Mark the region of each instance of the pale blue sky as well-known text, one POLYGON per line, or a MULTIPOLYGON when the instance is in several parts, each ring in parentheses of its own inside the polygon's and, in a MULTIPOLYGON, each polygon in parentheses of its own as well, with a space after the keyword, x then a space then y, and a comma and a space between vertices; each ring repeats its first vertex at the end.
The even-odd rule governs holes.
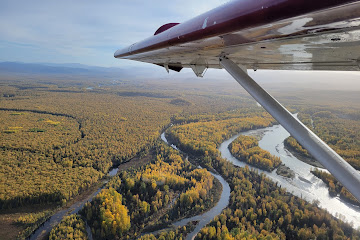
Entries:
POLYGON ((127 46, 150 36, 162 25, 169 22, 183 22, 195 16, 220 5, 228 0, 154 0, 150 1, 140 0, 113 0, 99 1, 91 0, 83 1, 63 0, 59 1, 39 0, 0 0, 0 61, 42 62, 63 63, 79 63, 91 65, 111 67, 110 66, 123 67, 134 64, 129 61, 121 61, 113 58, 113 53, 118 49, 127 46))
MULTIPOLYGON (((116 50, 151 36, 161 25, 171 22, 183 22, 229 1, 227 0, 154 0, 150 1, 142 0, 108 0, 104 1, 92 0, 81 1, 67 0, 0 0, 0 61, 17 61, 29 63, 37 62, 60 63, 78 63, 97 66, 126 68, 131 67, 151 69, 155 75, 167 78, 195 77, 189 70, 185 68, 181 74, 175 73, 167 74, 163 68, 149 64, 116 59, 112 56, 116 50)), ((360 73, 358 72, 335 74, 327 72, 318 73, 304 72, 289 72, 263 71, 264 75, 259 72, 250 72, 256 79, 268 81, 274 79, 290 79, 296 82, 310 83, 321 80, 330 87, 332 81, 333 88, 340 83, 342 87, 346 86, 356 90, 360 89, 359 79, 360 73)), ((228 74, 223 71, 209 70, 205 77, 215 77, 221 79, 230 78, 228 74)))

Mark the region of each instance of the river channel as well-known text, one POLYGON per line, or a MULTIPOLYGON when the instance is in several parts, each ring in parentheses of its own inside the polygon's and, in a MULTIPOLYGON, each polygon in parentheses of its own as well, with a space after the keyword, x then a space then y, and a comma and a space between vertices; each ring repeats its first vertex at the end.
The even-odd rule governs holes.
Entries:
MULTIPOLYGON (((190 233, 186 236, 186 240, 190 240, 194 239, 198 232, 204 227, 211 221, 213 220, 215 216, 219 215, 222 211, 224 209, 228 206, 229 202, 230 194, 231 190, 229 185, 220 175, 209 172, 217 179, 218 179, 222 186, 222 192, 219 200, 217 204, 212 208, 208 211, 202 214, 198 215, 188 218, 183 219, 172 224, 177 227, 184 226, 188 223, 192 221, 198 221, 198 223, 195 229, 190 233)), ((161 139, 166 143, 175 149, 181 151, 174 145, 169 143, 166 138, 164 133, 161 134, 161 139)))
MULTIPOLYGON (((85 199, 77 202, 70 207, 57 212, 53 215, 42 225, 31 234, 27 239, 31 240, 44 239, 47 234, 49 234, 53 227, 55 226, 66 216, 77 213, 81 210, 86 202, 91 201, 93 197, 94 197, 101 191, 102 187, 95 192, 94 192, 85 199)), ((87 227, 87 231, 89 239, 92 239, 90 228, 87 227)))
MULTIPOLYGON (((277 125, 270 127, 240 133, 248 136, 260 136, 259 147, 268 151, 272 154, 281 158, 281 161, 288 167, 295 172, 295 178, 293 179, 286 178, 276 174, 276 170, 269 172, 263 171, 255 167, 249 167, 265 174, 271 179, 276 182, 289 192, 310 202, 317 201, 319 207, 325 209, 334 216, 352 224, 356 228, 360 227, 360 207, 354 205, 343 201, 338 197, 331 197, 326 186, 322 181, 322 180, 314 176, 310 171, 314 167, 299 160, 284 147, 284 140, 290 135, 281 125, 277 125)), ((219 147, 222 157, 233 163, 233 164, 237 166, 243 167, 247 164, 238 160, 232 156, 228 148, 229 144, 237 138, 240 134, 239 134, 223 142, 219 147)))
MULTIPOLYGON (((271 127, 243 132, 232 137, 221 144, 219 148, 222 157, 233 163, 236 166, 243 167, 247 164, 238 160, 232 156, 228 148, 229 144, 241 135, 254 136, 260 136, 259 146, 263 149, 268 151, 272 154, 281 158, 282 163, 295 172, 295 179, 286 178, 276 174, 276 170, 269 172, 261 170, 255 167, 249 166, 249 168, 257 170, 259 173, 263 173, 282 187, 287 189, 287 191, 310 202, 317 201, 319 207, 325 209, 334 216, 350 223, 356 228, 360 228, 360 207, 354 205, 346 202, 337 197, 331 197, 325 184, 311 173, 312 166, 299 160, 286 149, 283 142, 290 134, 280 125, 276 125, 271 127)), ((189 234, 185 240, 190 240, 194 238, 198 232, 225 208, 229 204, 230 190, 229 184, 218 174, 210 173, 222 183, 223 189, 219 202, 210 210, 202 214, 173 223, 174 226, 183 226, 192 221, 199 221, 194 231, 189 234)), ((100 192, 102 188, 101 188, 83 200, 76 203, 69 208, 58 212, 55 214, 31 235, 28 239, 40 239, 46 235, 65 215, 77 213, 87 201, 89 201, 100 192)), ((180 151, 176 146, 169 143, 166 138, 165 133, 161 133, 161 139, 175 149, 180 151)), ((115 176, 119 169, 114 169, 109 172, 110 177, 115 176)))

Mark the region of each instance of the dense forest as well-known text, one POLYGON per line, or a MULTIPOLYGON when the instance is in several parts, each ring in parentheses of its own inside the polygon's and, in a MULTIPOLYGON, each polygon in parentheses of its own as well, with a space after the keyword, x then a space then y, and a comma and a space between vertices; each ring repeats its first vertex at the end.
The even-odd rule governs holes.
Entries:
POLYGON ((258 146, 258 140, 254 137, 241 135, 229 145, 229 149, 232 155, 238 159, 245 162, 267 171, 271 171, 278 167, 281 163, 280 158, 272 155, 269 152, 262 149, 258 146))
MULTIPOLYGON (((233 89, 204 87, 202 82, 197 88, 193 83, 180 87, 161 84, 157 88, 145 83, 135 86, 125 81, 111 81, 105 84, 102 80, 87 79, 81 81, 65 78, 53 80, 47 78, 15 79, 10 78, 0 81, 0 223, 0 238, 14 239, 18 231, 23 231, 18 238, 23 239, 60 207, 65 208, 88 190, 98 186, 111 167, 131 163, 135 156, 142 164, 122 170, 106 184, 103 190, 76 215, 67 216, 50 233, 49 239, 87 239, 85 228, 87 222, 94 239, 134 239, 143 234, 166 228, 161 234, 145 234, 141 239, 183 239, 194 227, 195 223, 179 228, 171 227, 171 223, 179 219, 204 212, 216 203, 221 187, 209 171, 214 169, 222 175, 231 186, 230 205, 197 235, 197 239, 241 239, 245 238, 308 239, 359 239, 359 233, 350 226, 334 218, 327 212, 288 193, 265 177, 247 168, 237 168, 220 157, 217 148, 222 141, 239 132, 274 125, 275 120, 246 96, 233 93, 233 89), (177 151, 158 141, 159 135, 171 123, 175 124, 166 131, 167 138, 181 149, 190 154, 189 160, 177 151), (207 169, 197 169, 199 163, 207 169)), ((313 102, 287 98, 300 113, 300 118, 315 130, 354 166, 359 162, 358 145, 358 110, 354 108, 313 107, 313 102)), ((253 139, 239 139, 237 143, 248 147, 245 152, 265 168, 270 170, 278 165, 278 161, 259 148, 253 139)), ((334 180, 336 194, 345 194, 334 180)))
POLYGON ((213 166, 217 169, 221 169, 221 174, 225 175, 232 189, 229 207, 224 210, 222 214, 217 217, 197 235, 196 239, 288 239, 360 239, 360 233, 354 230, 350 225, 343 223, 315 205, 307 202, 286 192, 286 190, 279 187, 264 176, 252 171, 247 168, 235 168, 228 162, 220 158, 213 158, 213 166))
MULTIPOLYGON (((312 108, 306 107, 300 108, 299 119, 311 129, 323 140, 341 156, 351 165, 356 169, 360 171, 360 137, 358 133, 360 132, 360 116, 359 111, 345 108, 313 107, 312 108)), ((285 145, 290 149, 308 158, 313 158, 294 138, 290 137, 285 141, 285 145)), ((320 166, 322 165, 315 164, 315 166, 320 166)))
POLYGON ((312 158, 312 157, 305 148, 302 147, 293 137, 289 136, 284 142, 284 144, 287 148, 296 152, 303 156, 308 158, 312 158))
MULTIPOLYGON (((190 131, 192 123, 185 125, 174 127, 175 130, 170 131, 169 135, 182 133, 181 137, 175 138, 171 138, 177 140, 176 144, 182 149, 183 146, 195 153, 202 158, 204 164, 211 166, 220 172, 227 180, 231 187, 231 197, 229 206, 220 216, 216 217, 212 223, 198 234, 197 239, 234 239, 251 238, 255 239, 260 238, 279 239, 309 239, 313 238, 322 239, 360 239, 360 233, 353 230, 351 226, 336 219, 325 211, 320 209, 314 204, 310 204, 305 201, 286 192, 286 190, 279 187, 264 176, 257 173, 246 168, 237 168, 227 161, 218 157, 217 153, 209 157, 209 153, 214 153, 210 150, 218 145, 213 146, 209 145, 209 151, 205 146, 202 150, 203 154, 199 155, 199 146, 192 140, 197 137, 202 140, 205 136, 212 136, 218 130, 215 128, 208 128, 207 125, 217 125, 213 121, 197 123, 202 131, 197 135, 197 130, 190 131)), ((218 139, 219 143, 227 137, 225 132, 222 139, 218 139)), ((220 126, 223 120, 219 120, 220 126)), ((245 117, 244 121, 246 124, 247 120, 245 117)))
POLYGON ((140 240, 183 240, 187 237, 185 236, 194 229, 194 224, 191 222, 185 226, 176 228, 175 230, 161 231, 160 233, 153 235, 155 234, 146 234, 137 239, 140 240))
MULTIPOLYGON (((236 112, 232 114, 225 113, 223 117, 218 116, 218 120, 213 120, 213 118, 206 115, 196 118, 191 118, 191 122, 187 124, 174 126, 167 131, 167 138, 178 146, 183 150, 188 153, 199 156, 205 155, 208 156, 212 156, 217 155, 218 152, 217 147, 223 140, 229 138, 233 135, 242 131, 265 127, 272 125, 274 121, 272 117, 262 111, 257 111, 255 107, 253 112, 244 112, 246 113, 236 112)), ((209 165, 212 162, 208 161, 209 165)))
POLYGON ((170 115, 176 112, 176 107, 170 107, 170 104, 152 99, 140 105, 133 99, 124 99, 112 94, 103 94, 100 99, 96 93, 63 94, 63 93, 50 94, 44 93, 40 99, 21 101, 6 101, 1 105, 9 109, 22 109, 31 111, 2 111, 1 118, 2 123, 1 145, 1 155, 4 162, 0 173, 3 180, 6 174, 8 181, 3 186, 0 197, 0 208, 18 207, 27 204, 66 201, 95 182, 105 174, 110 167, 130 158, 142 150, 151 146, 161 131, 170 121, 170 115), (51 115, 68 115, 73 117, 69 118, 61 116, 56 117, 51 115), (39 114, 39 109, 51 114, 39 114), (30 131, 34 129, 40 129, 45 131, 30 131), (8 133, 9 129, 14 131, 8 133), (79 102, 84 104, 74 104, 79 102))
POLYGON ((187 216, 195 215, 203 211, 213 204, 213 193, 212 193, 214 178, 206 169, 199 169, 194 167, 189 161, 185 160, 174 150, 163 143, 159 143, 153 153, 149 153, 153 159, 150 163, 139 169, 131 169, 121 172, 108 183, 106 188, 101 191, 91 203, 87 203, 81 213, 90 225, 94 236, 98 239, 111 239, 118 238, 122 239, 133 238, 151 226, 159 225, 164 226, 179 218, 187 216))
MULTIPOLYGON (((17 76, 1 76, 0 83, 0 211, 6 212, 1 218, 0 233, 9 234, 6 238, 14 238, 20 230, 30 231, 30 226, 16 223, 20 215, 41 214, 40 209, 55 209, 60 205, 67 207, 80 194, 90 194, 86 192, 100 184, 99 180, 105 177, 109 169, 142 154, 153 146, 161 131, 176 117, 182 118, 193 114, 210 113, 241 108, 254 104, 246 98, 219 94, 209 91, 190 90, 195 84, 188 85, 184 84, 180 92, 178 87, 164 91, 164 84, 148 86, 147 83, 134 83, 124 80, 105 79, 96 77, 45 76, 17 76)), ((32 224, 33 228, 39 224, 32 224)))
POLYGON ((69 240, 73 239, 82 240, 87 240, 88 238, 86 230, 86 225, 79 215, 74 214, 64 218, 57 226, 52 229, 49 236, 49 240, 65 240, 65 239, 69 240))

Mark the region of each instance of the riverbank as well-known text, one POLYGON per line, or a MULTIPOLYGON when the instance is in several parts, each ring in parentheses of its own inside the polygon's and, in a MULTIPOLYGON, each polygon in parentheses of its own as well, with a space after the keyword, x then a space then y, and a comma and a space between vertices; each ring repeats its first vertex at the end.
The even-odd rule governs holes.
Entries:
POLYGON ((303 154, 297 151, 297 150, 287 143, 286 139, 285 138, 284 143, 285 149, 295 156, 297 159, 303 162, 315 167, 324 169, 324 168, 320 162, 319 162, 315 159, 311 157, 306 156, 303 154))
MULTIPOLYGON (((304 196, 304 198, 311 202, 311 200, 307 199, 309 195, 313 194, 317 196, 315 196, 315 201, 318 194, 321 198, 323 193, 321 191, 322 190, 321 185, 318 185, 318 181, 305 173, 306 172, 300 172, 304 169, 302 164, 299 165, 295 164, 289 165, 295 172, 296 177, 292 181, 288 180, 288 179, 284 181, 284 179, 280 178, 274 173, 264 173, 272 179, 276 179, 275 182, 280 182, 281 186, 287 185, 285 186, 290 193, 292 191, 294 195, 300 196, 304 196), (315 189, 319 186, 320 191, 314 193, 308 194, 306 192, 314 187, 315 189), (303 188, 297 191, 295 187, 298 187, 299 186, 303 188), (294 186, 293 189, 287 187, 290 186, 294 186), (298 182, 301 181, 301 184, 298 182)), ((221 213, 223 209, 228 205, 228 201, 226 205, 221 199, 225 199, 221 196, 220 199, 216 206, 218 208, 216 213, 217 215, 221 213), (222 204, 223 208, 219 205, 222 204)), ((194 220, 194 218, 200 219, 197 227, 195 228, 200 230, 202 228, 200 224, 201 219, 206 218, 207 221, 207 213, 212 211, 214 209, 210 209, 209 211, 204 213, 204 214, 193 217, 191 220, 194 220)), ((271 144, 275 144, 275 150, 280 154, 284 155, 286 153, 276 141, 276 145, 272 139, 271 144)), ((222 195, 227 192, 226 188, 226 184, 227 184, 223 178, 225 183, 222 183, 225 188, 222 192, 222 195)), ((217 179, 222 178, 221 176, 217 175, 217 179)), ((276 128, 271 127, 275 133, 276 128)), ((266 133, 263 138, 267 137, 268 133, 266 133)), ((203 222, 204 226, 208 223, 203 222)), ((295 160, 291 158, 290 162, 295 160)), ((128 167, 130 168, 131 164, 129 163, 128 167)), ((229 197, 230 195, 230 186, 229 188, 229 197)), ((321 205, 324 202, 319 201, 321 205)), ((174 145, 173 148, 178 149, 174 145)), ((210 218, 209 222, 214 218, 210 218)), ((189 219, 185 219, 183 220, 189 221, 189 219)), ((260 141, 260 147, 262 147, 260 141)), ((330 199, 330 202, 334 199, 330 199)), ((255 129, 251 131, 256 131, 255 129)), ((142 161, 138 160, 140 164, 140 162, 142 161)), ((258 172, 263 172, 262 170, 258 172)), ((213 174, 214 176, 217 174, 213 174)))
POLYGON ((24 206, 19 208, 6 210, 2 210, 0 216, 0 239, 18 239, 16 238, 24 239, 28 236, 51 216, 53 212, 57 210, 57 206, 53 204, 45 206, 40 204, 38 204, 31 206, 24 206), (24 219, 23 223, 19 222, 20 217, 24 219), (31 217, 31 223, 27 223, 31 217))
MULTIPOLYGON (((197 212, 190 212, 186 215, 178 219, 175 219, 171 221, 167 222, 161 222, 157 224, 156 222, 157 220, 161 220, 161 217, 166 214, 166 213, 171 207, 175 202, 177 198, 173 199, 172 203, 165 209, 162 210, 162 215, 160 216, 155 220, 147 226, 145 226, 144 230, 141 235, 143 236, 144 235, 151 234, 155 235, 162 231, 166 229, 174 229, 180 226, 174 225, 174 223, 183 221, 185 219, 189 219, 205 213, 216 206, 220 200, 221 196, 219 193, 223 192, 223 186, 220 181, 216 178, 214 178, 213 187, 209 192, 207 197, 208 201, 204 204, 205 206, 203 211, 197 212)), ((192 221, 188 221, 187 225, 189 222, 193 222, 194 228, 195 230, 195 228, 199 222, 199 220, 196 220, 192 221)))
MULTIPOLYGON (((0 217, 1 222, 0 229, 0 239, 14 239, 18 238, 22 239, 28 238, 32 238, 32 236, 38 229, 43 227, 53 216, 60 212, 64 212, 65 213, 76 207, 76 203, 83 201, 89 198, 88 197, 93 195, 96 191, 104 185, 104 179, 98 182, 93 184, 87 189, 83 191, 70 200, 64 205, 60 206, 57 204, 38 204, 12 209, 6 210, 2 210, 0 217), (44 217, 40 218, 32 224, 26 224, 26 225, 17 223, 20 216, 24 216, 31 215, 35 216, 44 212, 44 217)), ((49 233, 51 229, 48 230, 47 233, 49 233)))
POLYGON ((262 149, 258 146, 258 140, 252 136, 247 136, 241 135, 231 143, 228 147, 232 155, 238 159, 238 160, 243 161, 250 165, 254 166, 265 171, 271 172, 279 166, 280 166, 281 162, 280 158, 276 156, 272 155, 267 151, 262 149))
POLYGON ((360 207, 360 202, 354 197, 352 195, 346 188, 344 188, 342 184, 330 174, 326 172, 316 169, 315 169, 310 172, 315 176, 322 180, 327 186, 329 191, 329 194, 333 197, 339 197, 344 201, 350 204, 356 205, 360 207))
MULTIPOLYGON (((213 202, 214 206, 209 208, 201 214, 191 217, 182 219, 182 220, 172 223, 173 226, 179 227, 195 221, 198 222, 195 229, 190 233, 186 236, 186 240, 192 240, 200 231, 204 227, 213 220, 213 218, 221 213, 223 209, 227 207, 229 203, 230 195, 231 190, 229 185, 222 176, 217 173, 215 169, 208 169, 209 171, 215 178, 221 184, 212 188, 212 190, 215 197, 212 202, 213 202), (219 196, 219 186, 221 186, 221 193, 219 196)), ((183 152, 168 140, 165 135, 165 131, 161 135, 161 139, 167 144, 176 150, 186 155, 192 164, 199 164, 200 167, 200 161, 197 160, 197 157, 191 155, 183 152)))
POLYGON ((56 213, 51 216, 34 231, 31 234, 27 239, 31 240, 46 239, 53 227, 59 223, 64 217, 69 215, 74 214, 81 210, 84 204, 89 201, 99 193, 104 186, 107 181, 103 180, 94 185, 91 189, 88 189, 84 194, 79 196, 80 197, 69 202, 69 204, 64 207, 60 208, 56 213))
POLYGON ((199 215, 189 218, 184 219, 180 221, 173 223, 173 225, 178 226, 183 226, 187 223, 191 221, 199 221, 199 222, 193 232, 191 232, 188 236, 187 234, 186 240, 192 240, 200 231, 200 230, 213 220, 216 216, 220 215, 225 208, 229 205, 230 195, 231 190, 229 185, 222 176, 217 174, 211 173, 213 176, 219 180, 223 187, 223 191, 221 193, 220 199, 214 207, 200 215, 199 215))
POLYGON ((70 215, 76 213, 81 210, 84 204, 89 201, 99 193, 110 179, 116 175, 118 171, 124 171, 130 168, 138 168, 150 162, 151 160, 150 154, 143 154, 143 150, 141 153, 130 159, 122 163, 115 168, 109 170, 109 172, 101 179, 75 197, 70 200, 63 206, 54 208, 52 212, 45 218, 40 222, 30 228, 25 229, 26 232, 20 232, 19 235, 24 238, 34 239, 45 239, 51 231, 52 227, 59 223, 65 216, 70 215))
MULTIPOLYGON (((192 210, 190 211, 184 216, 178 219, 173 220, 171 223, 168 224, 172 225, 174 222, 178 222, 184 219, 193 217, 199 215, 201 215, 207 212, 211 209, 215 207, 218 203, 220 199, 221 195, 222 194, 218 194, 223 192, 223 186, 221 182, 215 177, 214 177, 213 186, 210 190, 206 198, 206 200, 204 203, 204 209, 201 211, 196 211, 192 210)), ((213 176, 215 175, 211 172, 210 172, 213 176)))
MULTIPOLYGON (((358 207, 348 203, 337 197, 333 197, 329 195, 328 187, 324 184, 322 180, 314 176, 310 171, 314 169, 313 166, 299 159, 284 146, 284 140, 291 135, 280 125, 277 125, 261 129, 261 134, 265 133, 261 140, 259 142, 259 146, 263 149, 268 151, 272 154, 280 157, 282 162, 295 173, 295 177, 292 179, 284 178, 275 172, 269 173, 258 169, 254 167, 250 167, 264 174, 282 187, 287 189, 287 191, 310 202, 318 202, 319 207, 327 210, 333 216, 353 224, 354 228, 360 227, 360 207, 358 207)), ((224 142, 224 145, 220 146, 221 155, 230 161, 235 165, 243 167, 245 164, 239 161, 231 155, 227 147, 236 137, 235 135, 234 137, 224 142)), ((244 135, 255 136, 259 134, 256 129, 251 131, 243 132, 244 135)))
POLYGON ((150 233, 146 233, 137 238, 139 240, 143 240, 153 239, 153 236, 157 238, 162 237, 161 239, 172 239, 176 236, 176 239, 183 239, 183 237, 187 238, 187 235, 193 231, 198 223, 198 221, 191 221, 184 226, 178 227, 173 226, 167 227, 166 226, 163 228, 150 233), (169 232, 173 232, 173 234, 171 233, 169 232))

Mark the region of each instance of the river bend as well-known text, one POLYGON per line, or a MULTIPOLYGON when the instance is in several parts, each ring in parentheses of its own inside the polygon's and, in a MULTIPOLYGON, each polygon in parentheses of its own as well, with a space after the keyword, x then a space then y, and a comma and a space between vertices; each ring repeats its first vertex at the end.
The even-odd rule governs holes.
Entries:
MULTIPOLYGON (((227 207, 229 203, 230 195, 231 190, 229 185, 222 176, 214 173, 210 172, 216 179, 218 179, 222 186, 222 192, 219 200, 215 206, 208 211, 199 215, 198 215, 188 218, 183 219, 172 224, 177 227, 185 226, 188 223, 192 221, 199 221, 195 228, 192 232, 187 235, 186 240, 190 240, 194 239, 197 234, 204 227, 213 220, 215 216, 221 214, 222 210, 226 208, 227 207)), ((164 133, 161 134, 161 139, 166 143, 172 147, 177 150, 180 150, 174 145, 169 143, 166 138, 164 133)))
POLYGON ((360 227, 360 207, 351 204, 344 201, 338 197, 332 197, 329 195, 328 188, 322 180, 314 176, 310 171, 314 167, 299 160, 284 147, 284 141, 290 134, 280 125, 275 125, 275 126, 254 130, 248 131, 238 134, 223 142, 219 147, 222 157, 233 163, 235 166, 243 167, 247 164, 238 160, 232 156, 228 148, 229 144, 236 139, 239 135, 256 136, 260 136, 259 147, 270 152, 273 155, 280 157, 282 162, 288 167, 295 172, 295 178, 293 179, 286 178, 276 174, 276 170, 269 172, 261 170, 255 167, 249 166, 252 169, 256 169, 259 173, 263 173, 282 187, 287 189, 287 191, 310 202, 318 201, 319 202, 318 206, 326 210, 334 216, 353 224, 353 227, 357 228, 360 227))
MULTIPOLYGON (((331 197, 325 184, 311 173, 312 166, 299 160, 284 147, 284 140, 290 135, 280 124, 275 126, 243 132, 232 137, 224 141, 218 148, 222 157, 233 163, 236 166, 245 167, 246 163, 240 161, 232 156, 228 148, 229 144, 235 140, 239 135, 256 136, 261 136, 259 143, 259 147, 270 152, 272 154, 281 158, 282 163, 295 172, 295 179, 289 179, 276 174, 276 170, 269 172, 247 165, 252 169, 256 170, 260 173, 264 173, 268 177, 283 187, 289 192, 310 202, 318 201, 321 208, 325 209, 334 216, 350 223, 356 228, 360 228, 360 207, 354 205, 346 202, 337 197, 331 197)), ((222 185, 223 189, 219 202, 210 210, 202 214, 172 223, 177 227, 186 225, 189 221, 199 221, 194 231, 189 234, 185 240, 190 240, 194 238, 198 232, 226 208, 229 203, 230 191, 230 186, 220 175, 211 173, 214 177, 218 179, 222 185)), ((86 202, 90 200, 100 192, 102 188, 100 188, 85 199, 74 204, 69 208, 58 212, 55 214, 32 234, 28 239, 38 239, 42 237, 51 230, 53 226, 60 222, 65 215, 76 213, 81 209, 86 202)), ((161 139, 175 149, 181 151, 174 145, 169 143, 166 138, 165 133, 161 133, 161 139)), ((114 169, 109 172, 109 176, 113 176, 117 174, 118 169, 114 169)))

